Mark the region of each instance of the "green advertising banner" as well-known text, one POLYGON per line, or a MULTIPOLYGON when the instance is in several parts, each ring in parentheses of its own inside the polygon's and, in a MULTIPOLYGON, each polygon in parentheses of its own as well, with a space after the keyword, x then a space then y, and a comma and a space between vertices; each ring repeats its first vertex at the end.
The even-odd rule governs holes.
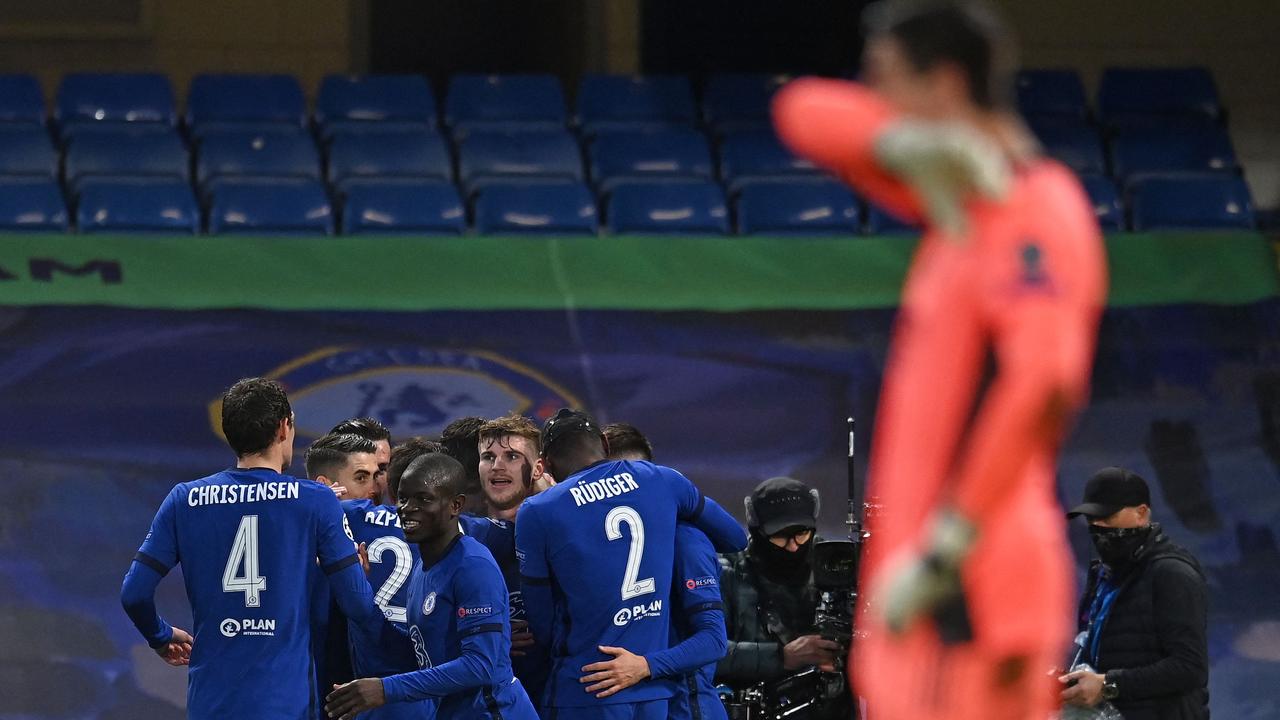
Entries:
MULTIPOLYGON (((915 244, 911 238, 631 237, 454 237, 315 238, 165 237, 11 235, 0 238, 0 306, 91 305, 140 308, 203 309, 232 308, 366 310, 506 309, 693 310, 730 311, 789 309, 838 310, 895 306, 915 244)), ((1254 232, 1119 234, 1108 239, 1111 280, 1110 305, 1129 306, 1186 303, 1240 304, 1275 296, 1280 288, 1274 252, 1268 240, 1254 232)))

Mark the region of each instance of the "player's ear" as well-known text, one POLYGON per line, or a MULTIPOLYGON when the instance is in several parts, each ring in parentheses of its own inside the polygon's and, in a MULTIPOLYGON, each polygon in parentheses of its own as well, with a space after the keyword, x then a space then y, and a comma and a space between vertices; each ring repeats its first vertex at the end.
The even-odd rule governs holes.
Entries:
POLYGON ((540 457, 535 460, 532 468, 531 477, 531 482, 542 476, 545 471, 545 461, 540 457))
POLYGON ((457 494, 450 500, 450 508, 452 515, 456 516, 461 514, 466 502, 466 494, 457 494))
POLYGON ((292 416, 281 420, 277 428, 277 431, 275 435, 277 443, 285 442, 288 437, 288 429, 292 426, 293 420, 292 416))

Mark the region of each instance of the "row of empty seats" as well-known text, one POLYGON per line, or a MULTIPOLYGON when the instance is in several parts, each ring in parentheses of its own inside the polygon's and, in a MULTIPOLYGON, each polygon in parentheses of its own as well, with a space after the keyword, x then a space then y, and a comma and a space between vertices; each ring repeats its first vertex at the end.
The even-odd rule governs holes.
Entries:
MULTIPOLYGON (((497 194, 540 202, 586 187, 595 208, 625 207, 611 197, 620 187, 662 217, 720 217, 716 223, 654 225, 693 232, 816 230, 886 232, 901 226, 850 197, 843 201, 812 165, 790 154, 767 127, 768 99, 779 78, 764 76, 721 76, 706 83, 702 116, 713 126, 705 133, 682 98, 691 94, 686 78, 589 76, 579 89, 577 128, 567 130, 558 81, 543 76, 460 76, 451 83, 443 133, 437 131, 434 99, 423 77, 400 76, 359 78, 332 76, 323 82, 310 134, 300 87, 288 76, 203 76, 192 83, 184 134, 167 80, 161 75, 69 75, 60 86, 51 137, 38 110, 5 100, 23 95, 0 93, 0 174, 12 188, 27 184, 49 198, 49 178, 59 178, 82 231, 145 214, 137 202, 126 212, 84 212, 105 195, 111 204, 124 202, 120 188, 155 189, 193 197, 193 212, 176 213, 170 203, 153 203, 163 219, 178 213, 217 233, 245 218, 259 230, 307 228, 329 231, 335 213, 347 233, 370 229, 355 219, 373 218, 385 228, 424 229, 424 220, 394 198, 431 197, 445 222, 436 229, 455 232, 471 218, 478 232, 494 231, 483 209, 499 201, 479 198, 489 186, 547 184, 556 189, 497 194), (278 203, 299 217, 270 219, 252 211, 224 213, 239 194, 268 195, 307 196, 302 204, 278 203), (657 183, 685 189, 711 187, 688 213, 667 209, 668 190, 637 187, 657 183), (815 193, 810 208, 798 198, 803 192, 815 193), (798 188, 791 194, 778 189, 790 182, 798 188), (724 207, 734 206, 734 223, 724 207)), ((1252 225, 1252 211, 1222 127, 1207 120, 1170 125, 1220 131, 1227 153, 1194 155, 1180 137, 1153 130, 1112 137, 1110 163, 1085 153, 1056 152, 1080 174, 1105 227, 1144 229, 1180 222, 1186 227, 1252 225), (1157 198, 1192 185, 1218 188, 1205 201, 1179 204, 1171 216, 1157 198), (1142 150, 1167 146, 1183 158, 1171 160, 1164 154, 1142 150)), ((1042 137, 1089 122, 1089 111, 1066 111, 1070 103, 1044 103, 1045 111, 1029 116, 1042 137)), ((16 208, 0 225, 40 225, 40 214, 16 208)), ((605 227, 612 231, 632 231, 609 210, 605 227)), ((0 76, 0 91, 22 86, 21 76, 0 76)), ((526 207, 515 215, 554 216, 526 207)))
MULTIPOLYGON (((592 135, 598 130, 703 123, 719 130, 767 124, 770 97, 789 78, 778 74, 712 74, 703 85, 700 104, 692 82, 687 77, 667 75, 637 76, 587 75, 576 88, 575 111, 570 117, 560 81, 551 75, 463 75, 451 77, 441 117, 431 86, 420 75, 357 77, 334 75, 324 78, 316 96, 314 123, 325 132, 377 122, 392 122, 435 129, 441 119, 449 129, 563 127, 572 123, 592 135)), ((1203 67, 1181 68, 1108 68, 1099 82, 1096 117, 1108 128, 1145 126, 1175 117, 1221 121, 1225 115, 1211 74, 1203 67)), ((125 122, 177 126, 180 117, 171 84, 163 74, 77 74, 66 75, 58 89, 52 119, 64 136, 88 125, 125 122)), ((191 82, 183 121, 195 132, 225 124, 260 123, 306 126, 310 119, 302 86, 289 75, 199 75, 191 82)), ((1072 70, 1024 70, 1016 79, 1019 110, 1028 116, 1094 118, 1080 76, 1072 70)), ((44 122, 45 104, 39 83, 30 75, 0 75, 0 122, 44 122)))
MULTIPOLYGON (((50 179, 0 177, 0 230, 67 231, 73 224, 81 233, 126 232, 300 234, 378 234, 459 234, 552 233, 753 234, 913 234, 917 229, 859 200, 843 184, 822 177, 754 182, 731 198, 713 181, 696 179, 619 183, 601 202, 585 183, 569 180, 488 184, 465 199, 450 182, 414 179, 372 179, 347 186, 343 195, 332 199, 320 181, 297 178, 236 178, 222 182, 204 209, 186 182, 161 178, 88 178, 80 185, 69 214, 59 185, 50 179)), ((1249 195, 1240 178, 1209 174, 1149 177, 1132 185, 1128 201, 1134 230, 1248 228, 1253 225, 1249 195)), ((1105 178, 1093 175, 1085 184, 1104 229, 1118 230, 1125 222, 1117 189, 1105 178)))

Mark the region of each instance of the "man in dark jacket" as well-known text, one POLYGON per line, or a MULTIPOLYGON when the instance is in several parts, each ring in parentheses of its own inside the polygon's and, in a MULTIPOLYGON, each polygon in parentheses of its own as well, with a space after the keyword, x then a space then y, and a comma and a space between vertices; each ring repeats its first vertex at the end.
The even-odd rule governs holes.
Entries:
POLYGON ((1077 670, 1062 676, 1064 703, 1092 708, 1104 700, 1111 702, 1126 720, 1204 720, 1208 719, 1207 594, 1205 578, 1196 560, 1184 549, 1172 543, 1151 519, 1149 488, 1144 480, 1133 472, 1119 468, 1105 468, 1093 476, 1086 485, 1084 503, 1072 509, 1067 517, 1086 516, 1098 559, 1091 564, 1086 589, 1080 604, 1079 628, 1083 633, 1079 658, 1097 671, 1077 670))
MULTIPOLYGON (((794 479, 782 477, 761 482, 746 500, 749 538, 747 551, 721 558, 721 588, 729 643, 727 653, 717 666, 715 681, 741 691, 760 683, 771 683, 811 666, 834 672, 841 646, 813 632, 818 594, 814 585, 811 549, 817 540, 815 536, 819 505, 817 491, 794 479)), ((817 716, 851 718, 851 701, 842 700, 822 708, 817 716)))

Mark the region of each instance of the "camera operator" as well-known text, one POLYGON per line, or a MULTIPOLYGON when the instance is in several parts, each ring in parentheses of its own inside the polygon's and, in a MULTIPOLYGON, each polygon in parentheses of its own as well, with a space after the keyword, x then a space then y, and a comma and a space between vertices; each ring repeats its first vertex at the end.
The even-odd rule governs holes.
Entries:
MULTIPOLYGON (((818 492, 795 479, 780 477, 764 481, 745 499, 750 543, 744 552, 721 557, 721 585, 729 643, 726 655, 718 664, 715 680, 740 692, 764 683, 766 696, 770 684, 812 667, 829 672, 837 672, 848 648, 815 632, 814 622, 820 596, 814 582, 812 557, 819 506, 818 492)), ((851 718, 852 703, 846 690, 835 703, 827 703, 802 718, 851 718)))

